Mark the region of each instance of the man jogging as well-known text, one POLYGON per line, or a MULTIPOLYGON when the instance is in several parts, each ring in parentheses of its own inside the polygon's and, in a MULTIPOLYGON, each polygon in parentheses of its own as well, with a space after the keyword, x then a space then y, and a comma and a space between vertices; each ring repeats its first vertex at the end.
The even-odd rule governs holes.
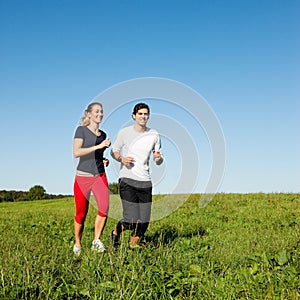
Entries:
POLYGON ((119 221, 116 227, 111 234, 111 238, 114 246, 118 246, 121 232, 125 230, 132 230, 129 245, 131 247, 136 247, 145 233, 148 227, 151 213, 152 197, 152 184, 149 172, 149 162, 152 152, 155 163, 159 165, 163 162, 163 158, 161 154, 161 148, 160 137, 157 131, 146 126, 149 119, 150 109, 148 105, 144 103, 139 103, 135 105, 132 113, 132 117, 135 121, 134 125, 124 128, 120 130, 115 141, 112 146, 111 154, 114 159, 121 163, 119 175, 119 191, 122 203, 123 211, 123 219, 119 221))

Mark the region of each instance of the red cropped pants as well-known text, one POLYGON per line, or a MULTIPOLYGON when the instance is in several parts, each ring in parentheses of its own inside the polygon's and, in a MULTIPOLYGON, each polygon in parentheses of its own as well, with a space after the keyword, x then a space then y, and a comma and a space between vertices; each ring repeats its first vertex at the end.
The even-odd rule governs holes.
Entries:
POLYGON ((87 215, 89 207, 89 200, 92 191, 94 197, 97 204, 98 214, 100 216, 106 217, 108 213, 109 203, 109 198, 108 183, 107 178, 105 173, 93 176, 86 176, 76 175, 74 185, 74 195, 76 211, 75 220, 78 224, 83 224, 87 215))

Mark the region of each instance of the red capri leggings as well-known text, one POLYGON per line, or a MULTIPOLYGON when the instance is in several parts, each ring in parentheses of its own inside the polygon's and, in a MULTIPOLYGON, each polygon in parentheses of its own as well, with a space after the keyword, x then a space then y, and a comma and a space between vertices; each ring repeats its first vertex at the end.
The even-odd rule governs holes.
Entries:
POLYGON ((75 200, 76 212, 75 221, 79 224, 83 224, 87 215, 89 206, 89 200, 91 192, 92 192, 95 198, 98 208, 98 215, 103 217, 107 216, 109 205, 109 200, 108 183, 107 178, 105 173, 99 175, 93 176, 84 176, 76 175, 74 185, 74 196, 75 200))

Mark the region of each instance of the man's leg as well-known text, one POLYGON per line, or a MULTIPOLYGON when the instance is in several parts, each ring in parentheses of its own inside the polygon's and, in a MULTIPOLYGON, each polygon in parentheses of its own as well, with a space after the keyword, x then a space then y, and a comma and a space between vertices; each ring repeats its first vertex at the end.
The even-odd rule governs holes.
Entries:
POLYGON ((136 235, 140 236, 138 237, 143 237, 149 225, 151 215, 152 199, 152 187, 148 187, 150 188, 146 188, 138 189, 137 194, 137 196, 139 200, 139 220, 140 224, 137 229, 136 235))
POLYGON ((114 245, 117 246, 119 245, 119 238, 121 233, 126 230, 135 230, 137 222, 139 215, 138 205, 137 200, 135 188, 127 183, 120 179, 119 182, 119 192, 122 204, 123 212, 123 219, 119 221, 116 227, 111 234, 111 239, 114 245))
POLYGON ((136 188, 128 183, 121 180, 119 186, 119 190, 122 203, 123 211, 123 217, 122 224, 125 230, 128 229, 134 230, 139 219, 139 209, 138 198, 136 192, 136 188))

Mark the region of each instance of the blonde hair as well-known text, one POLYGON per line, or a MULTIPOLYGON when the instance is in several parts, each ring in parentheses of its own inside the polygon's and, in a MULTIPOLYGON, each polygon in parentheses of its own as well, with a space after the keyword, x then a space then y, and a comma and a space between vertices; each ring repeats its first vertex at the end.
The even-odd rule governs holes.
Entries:
POLYGON ((84 116, 81 119, 81 126, 88 126, 90 124, 90 120, 88 116, 88 112, 89 114, 92 110, 94 105, 100 105, 102 109, 102 107, 103 107, 101 103, 97 102, 92 102, 94 103, 90 103, 87 107, 84 112, 84 116))

